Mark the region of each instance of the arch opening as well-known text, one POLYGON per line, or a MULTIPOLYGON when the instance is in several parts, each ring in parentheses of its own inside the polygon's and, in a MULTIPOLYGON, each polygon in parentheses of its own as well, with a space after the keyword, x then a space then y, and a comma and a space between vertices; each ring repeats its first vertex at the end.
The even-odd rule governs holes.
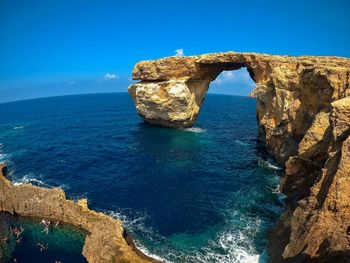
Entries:
POLYGON ((244 65, 240 65, 237 69, 237 65, 234 67, 229 65, 224 67, 224 70, 209 84, 209 88, 208 93, 211 94, 224 94, 229 95, 248 96, 255 87, 256 85, 254 78, 254 72, 249 68, 244 65))

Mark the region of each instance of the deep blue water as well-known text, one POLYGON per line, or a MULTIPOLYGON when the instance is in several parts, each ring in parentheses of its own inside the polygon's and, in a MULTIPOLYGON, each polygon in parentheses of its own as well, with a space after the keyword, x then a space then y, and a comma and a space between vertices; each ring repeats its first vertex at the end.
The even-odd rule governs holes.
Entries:
POLYGON ((145 124, 136 112, 131 98, 126 93, 65 96, 0 104, 0 159, 8 162, 12 180, 16 183, 31 183, 48 187, 61 186, 70 198, 88 197, 90 207, 124 220, 126 228, 132 233, 140 247, 149 253, 174 262, 244 262, 257 259, 266 247, 265 234, 280 215, 281 207, 275 190, 279 181, 279 171, 270 165, 271 161, 257 141, 257 126, 254 99, 242 97, 218 95, 208 95, 195 128, 182 130, 166 129, 145 124))

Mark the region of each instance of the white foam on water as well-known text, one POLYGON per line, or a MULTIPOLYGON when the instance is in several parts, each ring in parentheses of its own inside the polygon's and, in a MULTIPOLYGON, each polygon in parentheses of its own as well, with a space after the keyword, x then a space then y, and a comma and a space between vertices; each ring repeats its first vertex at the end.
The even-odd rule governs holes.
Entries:
POLYGON ((138 243, 137 240, 134 240, 135 245, 137 248, 138 249, 144 254, 150 257, 160 261, 169 263, 173 263, 174 262, 165 259, 159 256, 152 253, 146 248, 138 243))
MULTIPOLYGON (((37 174, 33 172, 29 172, 21 176, 21 177, 15 174, 15 176, 11 176, 12 178, 12 182, 15 186, 25 184, 30 184, 43 187, 49 188, 53 188, 53 186, 43 181, 42 178, 43 176, 39 174, 37 174)), ((60 185, 62 186, 57 186, 62 189, 66 187, 65 185, 60 185)))
POLYGON ((4 162, 8 164, 13 162, 11 162, 11 159, 10 161, 11 157, 16 156, 23 154, 26 150, 20 150, 16 152, 8 153, 3 152, 2 150, 4 146, 4 144, 2 143, 0 143, 0 162, 4 162))
POLYGON ((193 128, 186 128, 180 129, 187 132, 199 133, 202 133, 206 131, 206 130, 201 128, 195 127, 191 127, 193 128))
POLYGON ((239 140, 235 140, 235 144, 236 143, 240 145, 245 146, 250 145, 247 143, 245 143, 239 140))
POLYGON ((13 181, 14 186, 15 185, 30 184, 42 186, 47 185, 44 182, 36 178, 35 177, 34 173, 28 173, 21 178, 13 181))
POLYGON ((273 164, 268 161, 260 159, 259 158, 258 165, 259 165, 263 167, 265 167, 272 170, 282 170, 282 168, 278 166, 273 164))
POLYGON ((261 220, 257 218, 253 219, 249 218, 243 218, 243 221, 246 221, 244 229, 237 230, 234 225, 230 226, 226 226, 226 230, 222 233, 219 239, 219 244, 223 250, 224 253, 208 253, 210 256, 210 261, 213 262, 225 263, 229 262, 236 263, 255 263, 259 262, 260 255, 255 253, 252 237, 258 230, 261 224, 261 220))
POLYGON ((16 126, 15 125, 14 130, 20 129, 23 129, 25 127, 23 126, 16 126))
POLYGON ((8 159, 7 158, 8 154, 4 153, 0 153, 0 161, 4 161, 8 159))
POLYGON ((278 184, 275 188, 271 189, 272 191, 272 193, 277 194, 281 194, 280 185, 278 184))
MULTIPOLYGON (((224 230, 218 233, 216 238, 208 242, 206 246, 198 250, 189 251, 185 252, 178 250, 174 247, 166 246, 165 249, 170 249, 165 251, 161 249, 162 257, 151 252, 144 246, 135 239, 135 244, 140 251, 149 256, 164 262, 191 262, 206 263, 210 262, 225 263, 258 263, 266 262, 261 255, 253 252, 255 251, 252 237, 259 229, 261 222, 260 218, 244 218, 241 220, 245 221, 245 226, 243 229, 239 230, 229 223, 229 225, 225 226, 224 230)), ((144 225, 147 216, 143 216, 133 219, 129 219, 126 215, 121 212, 111 211, 106 211, 106 214, 123 221, 124 226, 128 229, 141 231, 146 236, 151 239, 165 239, 144 225)))
MULTIPOLYGON (((53 186, 43 182, 42 180, 38 179, 38 177, 35 173, 31 172, 30 172, 19 178, 13 177, 15 169, 15 168, 11 166, 11 169, 8 170, 7 175, 8 178, 13 178, 12 181, 13 185, 18 186, 16 185, 29 184, 51 188, 53 186)), ((10 153, 5 153, 1 152, 1 147, 2 149, 4 144, 0 143, 0 163, 5 163, 8 165, 13 163, 10 159, 12 156, 19 155, 23 154, 26 150, 20 150, 16 152, 10 153)), ((57 187, 64 189, 70 188, 67 186, 62 184, 57 187)), ((40 175, 39 178, 41 177, 40 175)))
MULTIPOLYGON (((154 234, 154 233, 151 229, 147 229, 144 224, 145 221, 147 217, 147 215, 135 218, 136 219, 129 219, 126 215, 121 212, 115 211, 104 211, 105 213, 114 218, 118 219, 122 221, 124 226, 129 229, 136 229, 140 230, 144 233, 148 233, 146 234, 151 238, 154 234)), ((167 262, 171 263, 171 262, 157 255, 150 252, 145 246, 141 245, 138 241, 134 239, 135 246, 143 253, 148 256, 163 262, 167 262)))

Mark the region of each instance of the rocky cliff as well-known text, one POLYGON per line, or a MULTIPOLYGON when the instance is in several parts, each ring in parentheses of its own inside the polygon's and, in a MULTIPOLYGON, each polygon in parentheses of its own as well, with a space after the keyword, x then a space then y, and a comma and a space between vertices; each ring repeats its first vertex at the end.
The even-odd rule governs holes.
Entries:
POLYGON ((281 190, 286 196, 287 209, 269 236, 269 253, 271 262, 350 262, 350 105, 350 59, 337 57, 304 57, 276 56, 263 54, 227 52, 188 57, 170 57, 157 60, 145 61, 136 64, 133 71, 133 79, 141 81, 129 87, 129 92, 135 103, 137 111, 147 122, 168 127, 189 127, 195 122, 210 83, 224 70, 235 70, 245 66, 252 78, 256 83, 256 87, 250 95, 257 98, 257 115, 260 139, 276 160, 285 166, 285 173, 281 185, 281 190))
MULTIPOLYGON (((6 168, 3 164, 0 164, 0 211, 4 211, 23 216, 48 219, 55 222, 57 221, 64 222, 85 230, 88 232, 83 249, 83 255, 87 258, 88 262, 101 263, 121 262, 140 263, 159 262, 144 255, 134 247, 131 238, 126 238, 122 226, 122 222, 100 213, 93 211, 88 208, 86 199, 79 200, 77 203, 66 199, 65 194, 62 189, 48 189, 27 184, 15 186, 3 175, 6 168)), ((0 263, 2 261, 0 254, 0 263)))

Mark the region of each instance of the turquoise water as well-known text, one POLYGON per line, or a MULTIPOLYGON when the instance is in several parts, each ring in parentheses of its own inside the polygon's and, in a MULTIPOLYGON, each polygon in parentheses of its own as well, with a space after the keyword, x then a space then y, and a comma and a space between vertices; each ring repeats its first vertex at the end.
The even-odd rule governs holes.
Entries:
POLYGON ((87 197, 91 208, 101 211, 123 220, 127 229, 136 239, 137 244, 145 252, 173 262, 257 262, 266 247, 266 233, 273 225, 281 213, 282 207, 276 190, 281 170, 272 161, 257 140, 257 128, 255 108, 256 101, 250 98, 219 95, 208 95, 195 128, 180 130, 161 128, 145 124, 135 111, 134 105, 127 93, 70 96, 40 99, 0 104, 0 159, 8 163, 11 179, 16 183, 30 183, 48 187, 61 186, 70 198, 87 197))
POLYGON ((82 251, 86 234, 82 231, 74 228, 68 225, 64 225, 60 224, 57 226, 52 225, 49 229, 48 233, 43 232, 44 226, 40 223, 41 219, 32 219, 20 217, 16 217, 4 212, 0 213, 0 239, 2 243, 0 246, 0 255, 4 255, 1 262, 34 262, 43 263, 59 261, 62 262, 70 262, 83 263, 88 261, 82 256, 82 251), (22 228, 23 232, 18 238, 11 232, 10 228, 22 228), (41 251, 39 244, 41 244, 46 248, 41 251))

